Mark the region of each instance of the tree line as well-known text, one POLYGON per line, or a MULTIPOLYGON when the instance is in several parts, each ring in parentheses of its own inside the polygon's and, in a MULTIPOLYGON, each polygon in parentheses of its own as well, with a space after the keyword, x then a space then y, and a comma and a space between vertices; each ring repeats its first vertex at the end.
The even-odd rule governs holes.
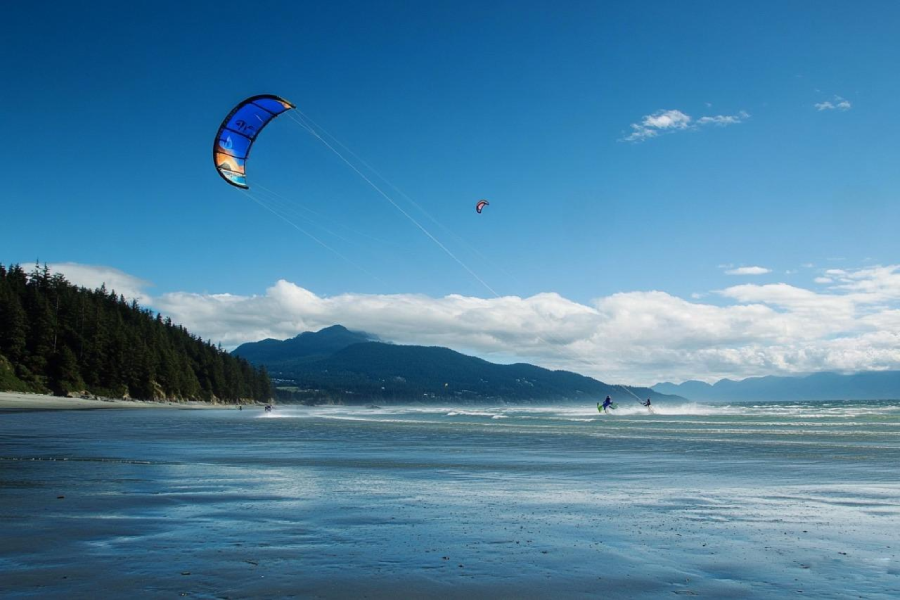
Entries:
POLYGON ((46 264, 27 272, 19 265, 0 265, 0 389, 19 391, 51 392, 58 395, 87 393, 99 396, 155 400, 196 400, 232 403, 251 400, 266 401, 272 397, 272 387, 265 367, 255 368, 245 360, 231 355, 211 342, 194 335, 160 314, 144 308, 105 286, 92 290, 69 283, 61 273, 51 273, 46 264))

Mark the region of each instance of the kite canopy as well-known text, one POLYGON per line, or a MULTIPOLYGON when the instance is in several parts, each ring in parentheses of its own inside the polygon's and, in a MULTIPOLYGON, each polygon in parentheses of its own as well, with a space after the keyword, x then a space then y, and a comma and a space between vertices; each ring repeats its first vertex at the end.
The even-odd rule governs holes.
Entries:
POLYGON ((476 212, 480 214, 482 211, 484 207, 489 205, 489 202, 486 200, 480 200, 476 205, 476 212))
POLYGON ((230 184, 243 189, 247 189, 245 166, 252 146, 260 131, 275 117, 288 110, 295 108, 293 104, 275 95, 258 95, 247 99, 237 105, 223 121, 218 131, 213 150, 214 162, 218 173, 230 184))

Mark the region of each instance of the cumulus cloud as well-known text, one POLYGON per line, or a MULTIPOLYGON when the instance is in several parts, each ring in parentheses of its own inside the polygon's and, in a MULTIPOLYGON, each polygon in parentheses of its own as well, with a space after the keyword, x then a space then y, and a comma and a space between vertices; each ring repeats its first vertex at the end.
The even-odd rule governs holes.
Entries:
POLYGON ((740 267, 726 270, 724 274, 731 275, 761 275, 771 273, 771 269, 757 266, 750 266, 748 267, 740 267))
POLYGON ((864 301, 874 303, 890 301, 900 296, 900 273, 895 266, 875 266, 856 270, 834 269, 826 270, 826 275, 835 280, 834 288, 855 294, 854 298, 861 302, 864 301))
POLYGON ((848 100, 836 95, 832 101, 826 101, 814 104, 814 107, 819 111, 835 110, 842 111, 846 111, 851 109, 852 105, 848 100))
POLYGON ((722 127, 740 123, 751 116, 743 110, 734 115, 726 115, 704 116, 696 120, 680 110, 670 109, 657 111, 649 115, 645 115, 640 122, 631 124, 631 133, 623 138, 624 141, 641 142, 658 136, 662 134, 701 128, 708 125, 713 125, 722 127))
POLYGON ((150 296, 145 292, 146 288, 151 286, 150 282, 128 274, 120 270, 111 267, 65 262, 63 263, 47 264, 52 272, 63 274, 70 283, 92 289, 105 285, 108 290, 123 295, 130 300, 136 300, 144 305, 150 301, 150 296))
MULTIPOLYGON (((532 362, 550 368, 563 368, 591 375, 605 381, 648 384, 666 380, 737 378, 770 374, 788 374, 830 370, 846 371, 900 369, 900 264, 859 269, 829 269, 825 274, 832 282, 814 290, 782 283, 737 285, 716 291, 709 299, 700 294, 686 300, 659 290, 619 293, 579 303, 552 292, 526 297, 482 298, 458 295, 435 297, 413 294, 346 294, 322 296, 284 279, 258 295, 167 293, 149 298, 147 303, 203 337, 232 348, 244 342, 270 338, 283 339, 338 323, 394 342, 445 346, 493 360, 532 362)), ((124 274, 112 268, 86 267, 83 272, 124 274)), ((128 275, 123 281, 144 282, 128 275)), ((70 265, 69 273, 82 272, 70 265)))
POLYGON ((649 384, 659 380, 708 379, 832 370, 843 371, 900 368, 900 265, 834 273, 834 283, 823 293, 785 284, 737 285, 716 292, 726 305, 682 299, 660 291, 619 293, 581 304, 552 293, 523 298, 513 296, 489 299, 453 295, 437 298, 420 295, 381 295, 345 294, 326 298, 287 281, 280 281, 260 296, 165 294, 154 299, 154 306, 206 337, 222 341, 227 347, 267 337, 284 338, 337 323, 397 342, 442 345, 490 358, 508 357, 586 373, 605 380, 649 384))

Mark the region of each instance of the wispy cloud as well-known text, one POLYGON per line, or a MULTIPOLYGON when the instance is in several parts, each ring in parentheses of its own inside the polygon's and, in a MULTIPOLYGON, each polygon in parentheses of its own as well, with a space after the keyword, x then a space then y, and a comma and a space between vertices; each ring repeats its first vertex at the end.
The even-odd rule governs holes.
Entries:
POLYGON ((819 111, 835 110, 842 111, 846 111, 851 109, 852 105, 848 100, 836 95, 832 100, 814 104, 814 107, 819 111))
POLYGON ((741 123, 751 116, 744 110, 734 115, 724 115, 704 116, 695 120, 687 114, 679 110, 669 109, 657 111, 649 115, 645 115, 640 122, 631 124, 631 133, 623 138, 622 141, 640 142, 656 137, 662 134, 698 129, 705 126, 712 125, 722 127, 741 123))
MULTIPOLYGON (((900 369, 900 264, 859 269, 832 269, 825 274, 834 281, 824 289, 811 290, 783 283, 737 285, 716 291, 717 303, 703 301, 701 294, 686 300, 661 291, 619 293, 579 303, 552 292, 524 297, 483 298, 455 295, 436 297, 413 294, 345 294, 323 297, 294 283, 280 280, 260 295, 169 293, 150 298, 147 303, 206 339, 222 342, 227 347, 267 338, 285 338, 338 323, 397 342, 445 346, 489 358, 513 359, 581 372, 609 381, 649 384, 665 380, 737 378, 770 374, 787 374, 831 370, 844 371, 900 369)), ((95 282, 94 266, 73 270, 71 280, 87 275, 95 282)))
POLYGON ((749 266, 747 267, 740 267, 726 270, 724 274, 731 275, 764 275, 772 272, 771 269, 758 266, 749 266))
POLYGON ((706 116, 700 118, 696 121, 700 125, 709 125, 724 126, 738 124, 750 116, 747 112, 741 111, 736 115, 728 115, 706 116))

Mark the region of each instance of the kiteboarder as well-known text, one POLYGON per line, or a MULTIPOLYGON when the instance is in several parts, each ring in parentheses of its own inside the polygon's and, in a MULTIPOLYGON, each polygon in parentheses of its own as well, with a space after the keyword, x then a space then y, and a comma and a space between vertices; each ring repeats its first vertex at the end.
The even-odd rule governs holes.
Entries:
POLYGON ((602 409, 603 413, 608 413, 609 406, 610 408, 612 404, 611 396, 607 396, 602 405, 602 408, 598 403, 598 409, 602 409))
POLYGON ((644 406, 647 407, 649 412, 652 414, 653 410, 651 406, 651 400, 648 396, 648 398, 646 402, 640 403, 644 406))

